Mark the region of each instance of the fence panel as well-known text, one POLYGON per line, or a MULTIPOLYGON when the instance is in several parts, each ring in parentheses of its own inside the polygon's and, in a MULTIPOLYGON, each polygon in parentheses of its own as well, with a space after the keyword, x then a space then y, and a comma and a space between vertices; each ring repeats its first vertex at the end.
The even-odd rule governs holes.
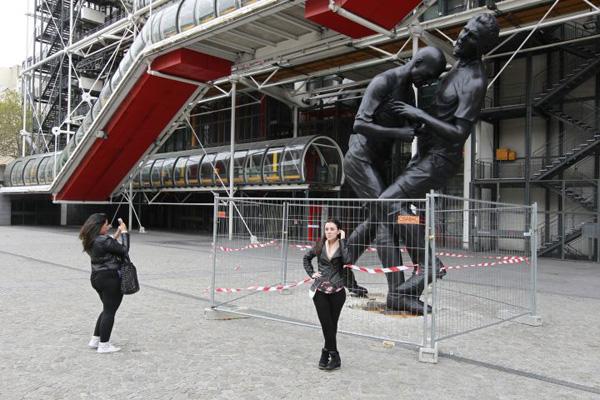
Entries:
MULTIPOLYGON (((337 219, 348 236, 347 241, 352 257, 353 273, 358 284, 368 290, 368 297, 349 296, 340 319, 339 331, 422 346, 425 327, 424 317, 386 310, 388 288, 401 285, 404 269, 409 275, 413 269, 406 251, 399 246, 399 220, 390 207, 401 207, 408 214, 415 228, 424 226, 426 200, 384 202, 372 200, 316 199, 275 199, 227 198, 219 200, 217 206, 214 308, 255 316, 319 327, 315 310, 308 292, 311 281, 303 266, 303 257, 322 236, 325 223, 329 218, 337 219), (394 267, 387 275, 381 267, 394 267)), ((316 272, 317 258, 311 261, 316 272)), ((424 245, 424 240, 420 240, 419 246, 424 245)))
POLYGON ((431 198, 432 230, 434 234, 432 246, 446 273, 442 279, 434 279, 432 292, 434 308, 430 334, 438 341, 525 315, 535 313, 535 271, 536 257, 532 258, 531 245, 535 234, 532 207, 473 200, 434 194, 431 198))
MULTIPOLYGON (((313 281, 303 267, 303 260, 323 234, 324 223, 331 218, 338 220, 347 237, 346 241, 351 257, 346 268, 350 273, 346 285, 350 293, 361 295, 361 286, 368 291, 368 296, 348 296, 338 327, 343 332, 431 348, 436 342, 535 312, 536 255, 530 251, 535 247, 537 216, 534 207, 479 201, 433 194, 423 200, 397 200, 230 198, 215 199, 214 266, 212 289, 212 307, 218 310, 318 327, 318 320, 308 289, 313 281), (421 298, 421 310, 432 306, 432 312, 419 315, 396 311, 406 306, 406 299, 412 297, 412 306, 417 302, 419 289, 404 290, 420 276, 425 278, 424 286, 431 285, 421 298)), ((311 261, 315 272, 318 264, 316 258, 311 261)))

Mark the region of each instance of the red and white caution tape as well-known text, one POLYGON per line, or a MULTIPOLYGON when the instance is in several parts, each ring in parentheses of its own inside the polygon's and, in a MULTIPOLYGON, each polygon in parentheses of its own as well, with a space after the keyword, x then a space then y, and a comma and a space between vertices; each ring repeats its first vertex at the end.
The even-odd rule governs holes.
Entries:
MULTIPOLYGON (((446 270, 453 270, 477 267, 490 267, 498 265, 513 264, 519 264, 527 261, 528 259, 524 257, 512 257, 506 259, 495 261, 461 265, 445 266, 441 269, 446 270)), ((348 264, 343 267, 371 274, 382 274, 403 271, 418 268, 418 266, 406 266, 380 267, 370 268, 348 264)))
POLYGON ((269 292, 280 291, 290 289, 307 283, 312 281, 312 278, 305 278, 304 280, 290 284, 285 285, 261 286, 252 286, 245 288, 216 288, 215 291, 219 293, 233 293, 245 291, 254 291, 269 292))
MULTIPOLYGON (((470 254, 447 252, 437 252, 436 256, 455 258, 478 258, 495 260, 506 261, 516 260, 519 262, 528 262, 528 258, 519 256, 496 256, 490 255, 486 256, 470 254)), ((268 242, 251 244, 238 248, 233 248, 221 246, 220 245, 219 250, 225 252, 238 252, 251 249, 271 247, 277 244, 277 240, 272 240, 268 242)), ((459 265, 445 268, 452 269, 466 268, 472 266, 490 266, 485 263, 481 263, 477 264, 459 265)), ((295 248, 302 250, 312 249, 313 245, 303 244, 293 244, 289 246, 295 248)), ((354 267, 369 270, 369 271, 358 270, 370 273, 386 273, 384 272, 368 272, 372 270, 380 270, 383 268, 370 268, 354 266, 354 267)), ((364 251, 369 252, 375 252, 378 250, 374 247, 369 247, 364 251)), ((400 266, 398 267, 391 267, 394 268, 406 268, 402 270, 413 267, 400 266)), ((406 253, 408 249, 404 248, 400 248, 402 253, 406 253)), ((515 263, 515 262, 502 263, 502 264, 515 263)), ((388 271, 392 273, 396 271, 388 271)))
POLYGON ((232 248, 221 246, 219 246, 219 250, 225 252, 237 252, 246 250, 250 249, 261 248, 269 247, 275 245, 277 241, 275 240, 271 240, 271 241, 263 243, 255 243, 251 244, 238 248, 232 248))
POLYGON ((519 264, 527 261, 527 258, 523 257, 514 257, 512 258, 489 262, 485 262, 473 264, 446 266, 442 269, 448 270, 457 269, 462 269, 476 267, 490 267, 498 265, 513 264, 519 264))
POLYGON ((411 266, 405 266, 381 267, 371 268, 359 266, 350 264, 343 266, 346 268, 363 272, 371 274, 381 274, 404 271, 411 269, 411 270, 415 267, 411 266))
POLYGON ((517 259, 521 259, 524 257, 518 256, 485 256, 469 254, 454 253, 446 252, 437 252, 436 255, 437 256, 456 258, 481 258, 485 259, 504 260, 517 259))

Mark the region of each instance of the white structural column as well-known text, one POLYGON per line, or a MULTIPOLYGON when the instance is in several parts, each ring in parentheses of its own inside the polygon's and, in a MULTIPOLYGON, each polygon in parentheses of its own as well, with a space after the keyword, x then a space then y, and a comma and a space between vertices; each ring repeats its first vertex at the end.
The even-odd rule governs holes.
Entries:
MULTIPOLYGON (((464 148, 463 177, 463 198, 469 198, 473 195, 470 191, 470 184, 472 177, 471 163, 472 157, 472 143, 480 139, 481 131, 481 123, 479 120, 473 128, 472 134, 475 140, 468 138, 465 143, 464 148)), ((468 201, 464 201, 463 228, 463 248, 467 250, 469 246, 470 224, 470 220, 472 213, 469 212, 470 202, 468 201)), ((476 149, 477 145, 475 145, 476 149)))
POLYGON ((0 194, 0 226, 4 226, 12 224, 11 223, 11 205, 10 198, 6 195, 0 194))
POLYGON ((60 206, 60 224, 61 226, 65 226, 67 225, 68 211, 68 204, 61 203, 60 206))
MULTIPOLYGON (((410 30, 412 37, 412 57, 415 57, 419 49, 419 39, 423 31, 422 27, 417 24, 410 26, 410 30)), ((414 137, 411 144, 411 156, 415 156, 417 153, 417 142, 418 138, 414 137)), ((415 106, 419 108, 418 97, 418 89, 414 84, 413 86, 414 93, 415 99, 415 106)))
POLYGON ((230 141, 230 156, 229 179, 229 196, 230 200, 229 205, 229 222, 228 226, 229 234, 229 238, 231 241, 233 234, 233 201, 232 201, 234 193, 234 156, 235 148, 236 110, 237 77, 233 76, 231 80, 232 85, 231 90, 231 118, 230 141))
POLYGON ((299 115, 299 111, 297 106, 294 106, 293 109, 293 138, 297 138, 298 136, 298 125, 299 115))

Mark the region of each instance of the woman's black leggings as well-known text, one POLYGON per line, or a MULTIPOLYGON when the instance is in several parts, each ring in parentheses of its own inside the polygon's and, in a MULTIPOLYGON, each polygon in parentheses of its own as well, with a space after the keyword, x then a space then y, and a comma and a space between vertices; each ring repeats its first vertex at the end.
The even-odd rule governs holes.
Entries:
POLYGON ((115 314, 121 303, 123 295, 120 288, 120 278, 116 270, 104 271, 93 272, 91 276, 91 282, 92 286, 98 293, 103 305, 103 310, 98 317, 94 331, 94 336, 100 336, 100 341, 105 343, 109 341, 114 321, 115 314))
POLYGON ((326 294, 320 291, 316 291, 313 300, 321 325, 325 342, 325 349, 332 351, 337 351, 337 345, 336 338, 338 321, 344 303, 346 299, 346 294, 345 290, 341 290, 331 294, 326 294))

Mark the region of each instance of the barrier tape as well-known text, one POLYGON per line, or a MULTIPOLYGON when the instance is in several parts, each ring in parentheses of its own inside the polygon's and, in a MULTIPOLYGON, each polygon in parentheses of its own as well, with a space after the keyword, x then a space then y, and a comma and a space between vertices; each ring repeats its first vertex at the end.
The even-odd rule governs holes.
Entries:
POLYGON ((300 281, 290 284, 285 285, 261 286, 252 286, 245 288, 216 288, 215 291, 219 293, 233 293, 245 291, 252 291, 269 292, 280 291, 293 288, 307 283, 312 281, 312 278, 305 278, 304 280, 300 281))
POLYGON ((370 268, 348 264, 343 267, 346 268, 363 272, 371 274, 378 274, 404 271, 415 268, 412 266, 401 266, 385 267, 370 268))
POLYGON ((276 244, 277 240, 271 240, 271 241, 263 243, 259 243, 251 244, 244 246, 240 248, 232 248, 221 246, 219 246, 219 250, 220 250, 224 252, 235 252, 242 251, 250 249, 259 248, 263 248, 272 246, 276 244))
POLYGON ((459 265, 451 266, 446 266, 442 269, 448 270, 455 269, 461 269, 475 267, 491 267, 496 265, 517 264, 523 263, 528 261, 528 259, 524 257, 516 257, 508 259, 489 262, 485 262, 474 264, 459 265))
MULTIPOLYGON (((521 256, 496 256, 490 255, 484 256, 467 254, 450 252, 437 252, 436 256, 455 258, 477 258, 499 260, 521 259, 521 256)), ((238 248, 233 248, 221 246, 218 247, 220 251, 227 252, 235 252, 244 251, 250 249, 271 247, 277 244, 278 240, 275 239, 268 242, 262 243, 251 244, 238 248)), ((302 250, 307 250, 312 249, 313 245, 303 244, 291 244, 290 247, 302 250)), ((373 247, 368 247, 364 252, 377 252, 377 248, 373 247)), ((401 253, 406 253, 408 249, 404 248, 400 248, 401 253)))
MULTIPOLYGON (((529 261, 524 257, 514 257, 512 258, 489 262, 485 262, 473 264, 469 264, 448 266, 444 266, 441 270, 453 270, 477 267, 491 267, 497 265, 514 264, 518 264, 529 261)), ((382 274, 394 272, 397 272, 419 268, 418 266, 404 266, 380 267, 371 268, 349 264, 343 267, 371 274, 382 274)))
MULTIPOLYGON (((311 278, 304 278, 306 279, 294 283, 285 285, 259 286, 252 286, 245 288, 217 288, 214 290, 218 293, 235 293, 245 291, 272 292, 285 290, 300 286, 314 280, 311 278)), ((441 270, 455 270, 476 267, 490 267, 498 265, 515 264, 519 264, 527 261, 527 258, 523 257, 516 257, 514 258, 496 261, 462 265, 444 266, 441 270)), ((411 270, 419 267, 417 266, 407 266, 379 267, 371 268, 349 264, 343 267, 346 268, 371 274, 383 274, 411 270)))

